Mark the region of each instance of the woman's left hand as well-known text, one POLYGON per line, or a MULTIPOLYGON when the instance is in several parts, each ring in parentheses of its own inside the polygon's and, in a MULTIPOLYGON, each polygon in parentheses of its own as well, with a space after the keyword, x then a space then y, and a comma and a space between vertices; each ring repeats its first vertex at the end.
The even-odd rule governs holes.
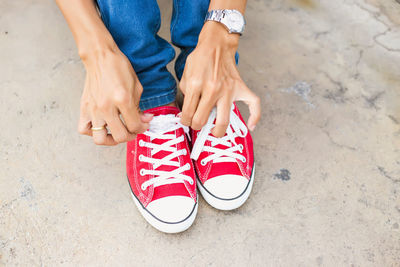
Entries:
POLYGON ((260 104, 260 98, 253 93, 245 84, 239 74, 235 61, 235 53, 238 46, 239 38, 239 34, 230 34, 223 25, 217 22, 210 21, 206 22, 199 36, 199 40, 197 46, 187 59, 183 75, 179 85, 184 95, 184 101, 181 119, 182 124, 189 126, 196 130, 200 130, 206 123, 213 107, 217 106, 217 111, 216 124, 212 132, 214 136, 219 137, 224 136, 230 120, 230 112, 233 101, 243 101, 248 105, 250 113, 247 125, 250 130, 253 130, 260 118, 261 109, 260 104))

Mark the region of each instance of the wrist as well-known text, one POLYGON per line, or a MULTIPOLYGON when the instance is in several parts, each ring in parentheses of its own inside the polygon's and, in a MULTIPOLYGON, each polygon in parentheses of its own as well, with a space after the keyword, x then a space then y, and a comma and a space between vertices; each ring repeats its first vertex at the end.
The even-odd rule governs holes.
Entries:
POLYGON ((223 46, 228 49, 232 49, 232 50, 236 51, 239 43, 240 35, 235 33, 229 33, 225 26, 221 23, 214 21, 206 21, 203 27, 199 36, 199 43, 203 42, 207 42, 209 41, 213 44, 217 44, 223 46))
POLYGON ((85 65, 98 59, 110 53, 114 53, 119 50, 112 37, 106 34, 99 37, 94 35, 84 39, 78 45, 78 52, 81 59, 85 65))

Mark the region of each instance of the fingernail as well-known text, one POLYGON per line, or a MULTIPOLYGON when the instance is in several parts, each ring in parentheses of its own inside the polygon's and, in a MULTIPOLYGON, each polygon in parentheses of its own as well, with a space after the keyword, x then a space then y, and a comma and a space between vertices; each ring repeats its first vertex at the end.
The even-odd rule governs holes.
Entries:
POLYGON ((154 115, 150 113, 144 113, 143 116, 147 118, 153 117, 154 115))
POLYGON ((154 116, 155 115, 148 113, 146 113, 142 115, 142 120, 147 121, 145 122, 152 120, 152 119, 154 116))

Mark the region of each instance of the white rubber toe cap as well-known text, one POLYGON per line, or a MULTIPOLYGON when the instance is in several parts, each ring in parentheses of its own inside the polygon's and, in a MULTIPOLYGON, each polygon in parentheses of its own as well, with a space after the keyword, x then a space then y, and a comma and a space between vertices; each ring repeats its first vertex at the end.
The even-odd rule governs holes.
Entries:
POLYGON ((189 216, 190 216, 194 208, 196 203, 192 198, 184 196, 170 196, 155 200, 148 204, 146 208, 149 212, 159 220, 169 223, 175 223, 180 222, 184 220, 189 216))
POLYGON ((208 180, 204 183, 204 187, 213 195, 218 198, 225 199, 233 199, 239 197, 245 190, 249 182, 249 180, 242 176, 238 175, 222 175, 208 180))

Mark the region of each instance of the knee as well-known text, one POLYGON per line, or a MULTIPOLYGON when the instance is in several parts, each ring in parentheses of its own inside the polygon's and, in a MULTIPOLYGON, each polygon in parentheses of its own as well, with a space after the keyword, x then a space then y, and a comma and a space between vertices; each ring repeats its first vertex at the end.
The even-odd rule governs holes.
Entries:
POLYGON ((123 35, 133 34, 136 36, 144 35, 150 33, 150 32, 155 34, 159 29, 161 21, 160 11, 156 0, 139 1, 125 0, 97 0, 98 7, 103 21, 106 26, 112 34, 125 34, 123 35))

